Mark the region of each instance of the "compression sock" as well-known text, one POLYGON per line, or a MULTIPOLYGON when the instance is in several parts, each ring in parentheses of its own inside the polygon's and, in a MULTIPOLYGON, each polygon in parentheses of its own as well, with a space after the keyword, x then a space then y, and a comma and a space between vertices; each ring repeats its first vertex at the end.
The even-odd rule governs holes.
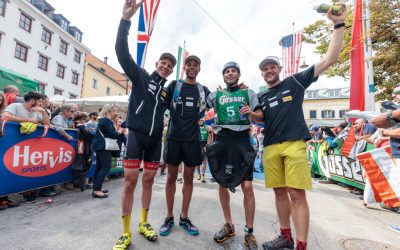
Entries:
POLYGON ((302 242, 298 240, 297 239, 296 246, 296 250, 307 250, 307 242, 302 242))
POLYGON ((124 235, 125 233, 129 233, 129 234, 131 233, 130 228, 130 223, 131 215, 125 215, 127 216, 122 216, 123 227, 123 231, 124 235))
POLYGON ((141 211, 140 223, 142 223, 147 222, 148 210, 150 209, 142 208, 141 211))
POLYGON ((281 227, 280 231, 281 229, 281 235, 283 235, 290 243, 292 240, 291 237, 292 239, 291 232, 291 228, 287 228, 283 229, 281 227))

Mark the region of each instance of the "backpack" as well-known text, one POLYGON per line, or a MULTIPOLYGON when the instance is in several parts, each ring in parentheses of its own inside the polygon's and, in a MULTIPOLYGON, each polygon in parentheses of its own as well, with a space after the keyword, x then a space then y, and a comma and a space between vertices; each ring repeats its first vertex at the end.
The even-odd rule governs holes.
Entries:
MULTIPOLYGON (((177 81, 174 89, 172 98, 171 107, 174 112, 176 111, 176 107, 177 103, 181 103, 180 97, 180 93, 183 85, 185 82, 182 80, 178 80, 180 81, 177 81)), ((205 111, 206 107, 206 98, 204 88, 200 83, 196 82, 196 84, 200 97, 201 100, 199 112, 199 117, 205 111)))

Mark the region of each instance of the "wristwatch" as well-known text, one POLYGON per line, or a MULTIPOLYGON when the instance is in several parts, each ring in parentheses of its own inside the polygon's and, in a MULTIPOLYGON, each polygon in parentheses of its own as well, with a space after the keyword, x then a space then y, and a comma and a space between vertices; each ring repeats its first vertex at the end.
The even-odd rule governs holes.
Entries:
POLYGON ((392 111, 388 111, 387 114, 386 120, 392 124, 395 125, 395 124, 400 122, 399 120, 393 117, 392 111))

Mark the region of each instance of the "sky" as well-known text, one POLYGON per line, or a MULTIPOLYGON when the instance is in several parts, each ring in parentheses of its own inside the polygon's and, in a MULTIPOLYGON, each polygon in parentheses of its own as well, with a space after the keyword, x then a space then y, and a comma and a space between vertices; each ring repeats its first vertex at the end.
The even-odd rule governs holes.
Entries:
MULTIPOLYGON (((227 61, 236 61, 241 66, 241 80, 253 89, 258 90, 259 86, 264 85, 258 65, 263 58, 270 55, 281 57, 281 48, 278 43, 282 37, 293 32, 293 22, 296 31, 326 17, 313 10, 314 5, 331 1, 317 0, 243 0, 161 0, 155 25, 148 49, 144 68, 151 73, 155 68, 155 63, 162 52, 169 52, 177 56, 179 46, 183 46, 185 40, 187 51, 200 57, 202 61, 201 70, 196 80, 213 90, 219 85, 223 86, 222 67, 227 61), (229 36, 211 19, 213 18, 231 36, 229 36), (203 8, 212 18, 205 13, 203 8)), ((108 64, 118 70, 122 71, 116 57, 114 47, 117 30, 122 14, 122 6, 126 0, 46 0, 56 9, 55 13, 63 14, 71 23, 71 25, 76 26, 84 33, 82 42, 91 50, 92 54, 101 59, 108 56, 108 64)), ((340 78, 333 78, 320 77, 319 81, 311 85, 310 89, 348 87, 349 83, 340 78)), ((139 11, 133 16, 129 39, 131 56, 136 60, 137 22, 139 15, 139 11)), ((301 61, 311 65, 319 61, 321 57, 313 52, 313 45, 303 44, 301 61)), ((175 80, 175 72, 167 79, 175 80)))

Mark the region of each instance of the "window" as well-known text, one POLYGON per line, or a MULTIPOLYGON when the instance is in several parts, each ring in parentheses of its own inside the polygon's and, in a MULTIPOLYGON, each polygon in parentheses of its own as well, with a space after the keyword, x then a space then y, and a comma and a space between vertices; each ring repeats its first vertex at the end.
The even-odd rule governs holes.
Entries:
POLYGON ((72 72, 72 81, 71 82, 76 85, 78 85, 79 74, 75 72, 72 72))
POLYGON ((68 44, 68 43, 63 40, 60 40, 60 46, 59 51, 64 54, 66 55, 67 54, 68 44))
POLYGON ((80 41, 81 43, 81 33, 77 32, 76 31, 75 36, 76 40, 80 41))
POLYGON ((70 93, 70 95, 69 99, 76 99, 77 97, 78 96, 70 93))
POLYGON ((5 16, 6 6, 6 4, 7 0, 0 0, 0 14, 1 16, 5 16))
POLYGON ((17 58, 21 60, 26 62, 27 61, 27 57, 28 49, 27 47, 17 42, 16 45, 15 54, 15 58, 17 58))
POLYGON ((335 111, 333 110, 323 110, 325 111, 321 111, 321 117, 324 118, 335 118, 335 111))
POLYGON ((42 33, 42 35, 41 40, 46 43, 50 45, 51 45, 51 41, 52 33, 48 30, 45 28, 43 28, 42 33))
POLYGON ((307 98, 317 98, 318 96, 318 91, 307 91, 307 98))
POLYGON ((344 117, 347 111, 348 113, 348 110, 339 110, 339 118, 344 118, 344 117))
POLYGON ((55 87, 54 91, 54 95, 62 95, 63 94, 63 90, 57 89, 55 87))
POLYGON ((109 96, 111 91, 111 89, 108 85, 106 88, 106 95, 109 96))
POLYGON ((64 78, 65 70, 65 66, 63 66, 59 64, 57 64, 57 71, 56 75, 61 78, 64 78))
POLYGON ((317 117, 317 111, 315 110, 310 110, 310 119, 316 119, 317 117))
POLYGON ((74 57, 74 61, 78 63, 80 63, 81 59, 81 54, 83 54, 79 51, 75 49, 74 57))
POLYGON ((42 90, 43 89, 44 92, 45 90, 46 84, 41 82, 39 82, 39 86, 42 90))
POLYGON ((38 67, 39 69, 43 69, 41 70, 47 71, 48 67, 48 58, 44 56, 40 55, 39 54, 38 67))
POLYGON ((98 88, 97 79, 94 79, 93 77, 92 83, 92 87, 93 89, 97 89, 98 88))
POLYGON ((22 12, 20 16, 19 27, 21 28, 27 31, 27 32, 31 32, 32 23, 32 19, 25 14, 23 13, 22 12))
POLYGON ((329 92, 329 96, 332 97, 339 97, 340 95, 340 90, 330 90, 329 92))
POLYGON ((62 19, 61 18, 60 24, 61 28, 65 30, 66 31, 68 31, 68 24, 66 20, 62 19))

